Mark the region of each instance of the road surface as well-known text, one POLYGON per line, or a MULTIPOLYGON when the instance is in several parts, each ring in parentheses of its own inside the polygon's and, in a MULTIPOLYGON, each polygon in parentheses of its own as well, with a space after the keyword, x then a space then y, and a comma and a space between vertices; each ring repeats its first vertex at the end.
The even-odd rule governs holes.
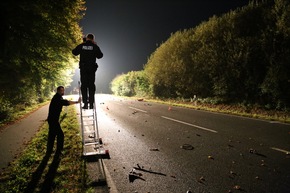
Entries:
POLYGON ((190 190, 194 192, 226 192, 283 193, 290 192, 290 157, 289 153, 290 147, 290 125, 281 123, 247 118, 165 105, 150 102, 127 99, 123 99, 109 95, 97 95, 96 101, 98 116, 98 124, 101 136, 105 145, 110 152, 111 159, 104 161, 107 171, 111 192, 167 192, 186 192, 190 190))

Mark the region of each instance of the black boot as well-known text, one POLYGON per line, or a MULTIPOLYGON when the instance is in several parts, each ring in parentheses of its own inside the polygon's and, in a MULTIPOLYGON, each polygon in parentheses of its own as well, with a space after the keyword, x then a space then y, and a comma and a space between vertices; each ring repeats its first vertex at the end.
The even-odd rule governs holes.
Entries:
POLYGON ((88 109, 88 103, 84 103, 84 106, 82 108, 84 109, 88 109))

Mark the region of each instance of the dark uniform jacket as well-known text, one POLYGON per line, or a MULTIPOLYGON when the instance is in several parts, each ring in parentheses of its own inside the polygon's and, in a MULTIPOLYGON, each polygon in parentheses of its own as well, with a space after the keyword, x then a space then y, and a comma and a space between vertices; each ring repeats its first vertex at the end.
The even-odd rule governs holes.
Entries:
POLYGON ((47 120, 50 122, 56 121, 57 123, 59 120, 60 115, 63 106, 67 106, 69 105, 69 101, 62 98, 62 96, 58 93, 56 93, 53 97, 50 104, 49 108, 49 112, 47 120))
POLYGON ((96 44, 89 40, 79 45, 74 49, 73 48, 72 52, 75 56, 80 55, 80 68, 94 66, 96 63, 96 58, 100 59, 101 58, 103 57, 103 54, 100 49, 96 44))

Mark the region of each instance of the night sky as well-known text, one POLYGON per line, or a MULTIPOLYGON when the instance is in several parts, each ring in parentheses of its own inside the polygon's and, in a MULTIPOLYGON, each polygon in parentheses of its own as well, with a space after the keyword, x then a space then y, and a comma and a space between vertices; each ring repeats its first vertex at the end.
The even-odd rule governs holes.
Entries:
MULTIPOLYGON (((95 40, 104 54, 103 58, 98 60, 99 68, 96 74, 96 84, 98 93, 110 93, 109 84, 116 75, 129 72, 142 70, 149 57, 161 43, 167 40, 171 34, 179 30, 193 28, 202 22, 207 20, 214 15, 218 16, 229 11, 248 4, 249 0, 87 0, 86 5, 87 9, 84 17, 80 24, 83 29, 83 34, 92 33, 95 35, 95 40)), ((76 70, 76 76, 80 72, 76 70)))

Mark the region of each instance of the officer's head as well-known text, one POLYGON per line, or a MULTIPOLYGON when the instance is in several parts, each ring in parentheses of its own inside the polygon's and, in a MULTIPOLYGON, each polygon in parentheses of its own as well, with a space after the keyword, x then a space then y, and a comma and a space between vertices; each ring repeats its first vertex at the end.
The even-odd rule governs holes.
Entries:
POLYGON ((94 41, 94 35, 90 33, 88 35, 87 33, 86 40, 88 40, 94 41))
POLYGON ((64 94, 64 87, 62 86, 58 86, 57 89, 57 93, 61 95, 62 97, 64 94))

